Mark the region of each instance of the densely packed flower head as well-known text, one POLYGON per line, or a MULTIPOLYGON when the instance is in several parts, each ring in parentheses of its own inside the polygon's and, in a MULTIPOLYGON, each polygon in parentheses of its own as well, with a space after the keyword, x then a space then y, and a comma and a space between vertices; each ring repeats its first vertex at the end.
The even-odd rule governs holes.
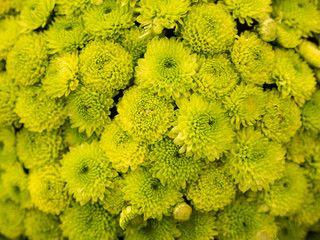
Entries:
POLYGON ((71 240, 283 240, 320 240, 320 0, 0 0, 0 239, 71 240))

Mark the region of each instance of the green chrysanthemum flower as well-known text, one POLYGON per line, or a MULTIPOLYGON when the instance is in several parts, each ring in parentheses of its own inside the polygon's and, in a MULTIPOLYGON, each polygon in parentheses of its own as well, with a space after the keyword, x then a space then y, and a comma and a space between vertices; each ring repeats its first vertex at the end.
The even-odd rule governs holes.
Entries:
POLYGON ((275 52, 275 65, 272 74, 272 76, 277 85, 281 95, 285 97, 289 96, 293 96, 298 105, 301 106, 304 104, 305 100, 309 100, 312 94, 315 90, 316 83, 316 79, 312 70, 305 61, 302 60, 299 55, 292 50, 287 50, 278 48, 275 52))
POLYGON ((91 204, 89 203, 83 206, 75 204, 66 210, 61 217, 62 224, 61 228, 63 232, 63 236, 67 237, 71 240, 94 240, 98 239, 111 240, 117 240, 118 227, 117 219, 109 213, 101 206, 98 204, 91 204))
POLYGON ((252 128, 246 128, 239 131, 237 137, 236 142, 232 147, 231 151, 227 159, 226 167, 235 180, 239 185, 239 189, 244 192, 250 189, 255 191, 269 188, 269 184, 273 184, 274 180, 281 178, 284 170, 284 161, 285 149, 283 149, 281 145, 268 139, 259 131, 252 128))
POLYGON ((265 114, 262 119, 260 125, 263 132, 267 137, 276 141, 284 143, 289 141, 292 136, 294 135, 301 125, 301 112, 299 108, 292 99, 284 99, 280 98, 278 91, 272 91, 268 93, 268 97, 267 101, 265 114))
POLYGON ((125 30, 123 35, 122 38, 121 36, 119 41, 121 44, 126 50, 133 58, 133 62, 135 63, 139 60, 138 59, 143 57, 147 49, 147 44, 150 42, 151 38, 149 35, 143 36, 145 32, 145 30, 136 26, 133 26, 133 27, 127 30, 125 30))
POLYGON ((244 127, 255 125, 256 121, 261 119, 263 114, 265 113, 265 106, 267 97, 262 88, 252 85, 248 85, 242 84, 238 86, 227 96, 223 99, 224 107, 228 113, 231 118, 231 122, 235 125, 237 129, 240 129, 240 126, 246 126, 244 127))
POLYGON ((23 86, 28 85, 32 85, 40 81, 40 79, 44 76, 46 69, 48 65, 48 54, 46 46, 44 41, 42 35, 33 32, 33 33, 22 35, 8 54, 6 67, 8 74, 14 78, 16 83, 23 86))
POLYGON ((277 21, 277 34, 276 41, 282 46, 286 48, 294 48, 298 46, 301 42, 302 41, 301 37, 302 33, 298 30, 294 29, 292 26, 288 26, 285 22, 281 22, 277 21))
POLYGON ((34 87, 29 87, 21 91, 18 95, 15 111, 20 118, 20 123, 24 123, 24 127, 31 131, 40 132, 45 130, 50 131, 50 130, 59 128, 63 124, 65 120, 66 114, 64 107, 64 103, 62 99, 52 99, 48 97, 45 93, 43 89, 37 86, 32 86, 34 87))
POLYGON ((6 59, 8 54, 14 45, 17 40, 21 30, 21 26, 19 24, 18 19, 12 16, 9 16, 5 18, 0 20, 0 59, 6 59))
POLYGON ((272 18, 268 17, 267 17, 258 23, 260 24, 258 25, 257 30, 261 39, 267 42, 270 42, 275 40, 277 36, 278 29, 277 28, 277 23, 272 18))
POLYGON ((319 132, 320 130, 320 90, 317 90, 312 96, 310 101, 309 101, 303 106, 302 111, 302 121, 303 127, 314 132, 319 132))
POLYGON ((45 77, 42 81, 44 89, 47 95, 54 98, 57 97, 68 96, 72 90, 73 92, 77 88, 79 81, 78 72, 79 74, 78 65, 78 57, 77 53, 66 53, 51 60, 45 77))
POLYGON ((193 89, 195 92, 199 92, 203 97, 211 101, 217 98, 220 98, 228 94, 235 87, 239 80, 239 77, 235 70, 234 66, 226 55, 217 55, 215 56, 201 59, 201 65, 199 71, 194 75, 194 79, 195 85, 193 89))
POLYGON ((187 221, 189 220, 191 215, 192 215, 192 207, 186 203, 184 202, 180 203, 178 203, 175 207, 173 211, 173 215, 174 219, 175 219, 181 222, 187 221))
POLYGON ((116 90, 124 89, 128 84, 133 75, 133 69, 132 58, 119 44, 108 41, 104 41, 96 40, 88 44, 82 51, 80 55, 80 71, 82 79, 82 83, 86 86, 100 92, 110 92, 116 90))
POLYGON ((65 210, 70 201, 69 197, 66 190, 65 183, 61 177, 61 167, 57 164, 53 165, 48 165, 44 167, 32 170, 29 176, 28 188, 30 192, 31 198, 36 207, 45 212, 58 215, 65 210))
POLYGON ((153 31, 154 33, 159 34, 163 31, 164 28, 171 29, 175 28, 176 30, 178 27, 178 23, 181 23, 183 16, 184 18, 189 10, 190 2, 189 0, 168 0, 164 1, 160 0, 140 0, 139 4, 139 8, 137 10, 140 14, 136 20, 144 27, 153 31))
POLYGON ((98 139, 96 133, 92 134, 89 138, 85 131, 80 133, 78 130, 78 128, 71 128, 70 124, 68 123, 62 127, 62 131, 63 141, 66 146, 71 147, 75 147, 84 143, 88 143, 89 144, 94 141, 97 141, 98 139))
POLYGON ((97 143, 92 143, 91 145, 85 144, 73 148, 63 157, 61 174, 63 178, 67 183, 66 186, 70 194, 73 194, 74 198, 82 205, 90 201, 95 202, 99 200, 97 199, 103 200, 105 193, 108 193, 108 189, 113 187, 112 179, 117 176, 117 172, 111 168, 111 164, 108 159, 104 156, 103 152, 100 148, 97 143))
POLYGON ((174 38, 169 39, 165 38, 159 39, 153 39, 148 45, 148 47, 143 59, 139 59, 135 74, 136 82, 140 86, 167 98, 173 97, 177 99, 182 95, 187 95, 189 90, 192 88, 192 77, 195 73, 196 67, 196 56, 190 54, 189 50, 184 48, 183 44, 174 38))
POLYGON ((226 206, 230 204, 235 197, 236 191, 236 186, 231 178, 222 168, 215 165, 213 165, 208 168, 204 170, 200 173, 199 179, 192 182, 189 187, 187 191, 186 196, 192 203, 195 209, 208 212, 212 210, 216 210, 222 209, 226 206))
POLYGON ((131 28, 134 24, 133 9, 128 6, 122 6, 116 3, 116 0, 105 1, 99 5, 93 5, 86 11, 85 11, 83 19, 84 19, 86 31, 90 34, 96 37, 115 39, 119 37, 123 33, 125 29, 131 28))
POLYGON ((17 157, 16 150, 16 139, 14 130, 13 126, 9 128, 0 128, 0 169, 4 169, 15 162, 17 157))
POLYGON ((129 206, 122 210, 122 211, 120 215, 119 224, 120 227, 124 230, 128 228, 133 228, 140 227, 142 223, 143 225, 144 227, 147 223, 148 222, 143 220, 143 216, 139 214, 139 209, 135 208, 131 207, 133 206, 129 206))
POLYGON ((253 83, 258 85, 262 85, 266 82, 268 82, 271 76, 271 72, 274 64, 274 52, 271 45, 260 39, 257 34, 247 31, 246 31, 239 36, 235 42, 235 43, 231 52, 231 57, 234 64, 236 68, 239 72, 241 76, 242 81, 249 83, 253 83))
POLYGON ((307 230, 306 226, 297 224, 291 221, 286 218, 277 218, 277 225, 278 225, 280 229, 279 228, 278 236, 279 240, 305 240, 307 235, 307 230))
POLYGON ((134 208, 138 208, 140 214, 144 214, 144 219, 152 218, 156 218, 161 221, 163 215, 167 215, 170 211, 171 207, 182 200, 182 194, 175 188, 169 185, 163 186, 159 180, 155 178, 146 170, 139 168, 129 174, 125 180, 125 187, 123 188, 124 194, 124 198, 130 202, 134 208))
POLYGON ((179 108, 177 111, 178 118, 174 125, 174 128, 171 130, 170 137, 175 138, 174 140, 175 144, 182 146, 179 152, 186 152, 187 156, 193 155, 196 158, 207 157, 209 161, 213 161, 221 156, 225 152, 230 149, 230 145, 233 140, 234 134, 230 121, 225 112, 221 108, 219 102, 206 102, 203 98, 196 94, 192 94, 189 100, 185 99, 181 99, 177 104, 179 108))
POLYGON ((89 37, 85 31, 84 23, 81 17, 73 17, 69 18, 61 17, 56 17, 53 23, 45 33, 45 40, 47 41, 49 50, 52 54, 59 52, 60 53, 67 52, 71 52, 83 47, 89 41, 89 37))
POLYGON ((55 0, 31 0, 29 1, 24 1, 24 6, 21 12, 21 23, 24 28, 29 31, 31 31, 39 28, 40 27, 45 27, 45 26, 49 20, 50 15, 52 12, 55 5, 55 0))
POLYGON ((12 239, 19 237, 19 235, 23 234, 24 230, 24 221, 25 215, 23 211, 22 212, 20 206, 10 201, 1 201, 0 204, 0 233, 9 238, 12 239))
POLYGON ((59 226, 60 224, 59 217, 49 214, 44 213, 36 209, 31 209, 26 213, 25 222, 25 234, 29 239, 36 240, 62 240, 62 232, 59 226))
POLYGON ((182 235, 177 238, 179 240, 212 240, 217 234, 216 228, 217 228, 216 218, 212 212, 206 213, 194 212, 191 216, 190 220, 189 220, 178 225, 178 229, 180 230, 181 234, 182 235))
POLYGON ((304 39, 298 47, 298 51, 307 62, 311 65, 315 67, 320 68, 320 50, 318 46, 314 43, 304 39))
POLYGON ((235 19, 239 19, 240 23, 244 24, 246 22, 250 27, 253 23, 253 19, 258 21, 267 17, 272 11, 271 2, 273 1, 269 0, 223 0, 224 3, 231 12, 232 10, 232 14, 235 19))
POLYGON ((111 124, 106 126, 101 136, 100 146, 104 151, 105 154, 109 159, 112 163, 113 167, 117 170, 121 172, 126 172, 130 166, 133 171, 136 167, 144 162, 145 155, 147 151, 147 145, 144 143, 135 140, 125 131, 120 127, 116 121, 113 121, 111 124))
POLYGON ((77 127, 79 132, 87 131, 86 132, 89 137, 94 133, 100 134, 104 126, 111 121, 109 117, 110 113, 110 109, 113 105, 113 101, 112 96, 108 93, 99 93, 93 90, 91 90, 81 85, 77 90, 73 92, 68 96, 67 101, 66 110, 70 118, 71 127, 77 127))
POLYGON ((219 239, 224 240, 237 240, 260 239, 276 239, 277 227, 272 216, 262 213, 258 212, 258 207, 254 203, 250 203, 241 197, 240 198, 227 207, 218 214, 218 219, 217 223, 218 231, 218 235, 219 239))
POLYGON ((176 222, 173 218, 166 217, 159 221, 155 219, 149 219, 147 222, 146 226, 145 226, 141 228, 128 228, 125 235, 124 239, 127 240, 174 240, 180 235, 180 231, 177 228, 176 222))
POLYGON ((165 99, 155 95, 146 90, 135 87, 133 87, 126 91, 125 91, 123 97, 117 106, 118 113, 117 117, 120 121, 120 126, 137 140, 145 141, 151 144, 163 138, 163 136, 172 125, 174 118, 174 108, 171 102, 166 101, 165 99))
POLYGON ((317 8, 313 1, 303 0, 273 0, 273 10, 275 15, 283 22, 297 30, 302 32, 305 37, 310 36, 311 32, 320 33, 320 12, 317 8))
MULTIPOLYGON (((284 172, 284 176, 280 179, 275 181, 273 185, 267 190, 263 192, 263 198, 266 206, 263 206, 263 208, 269 209, 271 215, 282 216, 288 216, 294 213, 302 207, 307 198, 308 190, 308 183, 304 173, 303 169, 298 165, 294 163, 286 163, 286 167, 284 172)), ((271 170, 269 174, 274 174, 271 170)))
POLYGON ((200 4, 193 7, 184 21, 181 32, 186 45, 190 47, 194 52, 203 54, 210 55, 214 53, 218 53, 223 52, 230 49, 233 43, 236 36, 236 24, 230 15, 227 11, 221 4, 216 4, 210 3, 208 4, 200 4))
POLYGON ((28 169, 35 168, 49 164, 55 162, 55 161, 59 154, 59 151, 62 150, 62 138, 60 133, 58 130, 50 131, 44 131, 40 133, 36 132, 31 132, 24 128, 18 132, 17 137, 17 152, 19 159, 24 165, 28 169))
POLYGON ((179 147, 174 144, 173 140, 169 138, 167 138, 155 143, 151 148, 150 152, 148 155, 148 163, 150 166, 149 170, 152 176, 159 179, 163 185, 175 186, 180 188, 185 189, 188 182, 197 178, 199 172, 204 165, 203 161, 199 159, 197 160, 190 157, 185 156, 185 154, 179 154, 179 147))
POLYGON ((18 120, 18 118, 14 110, 16 102, 18 88, 14 85, 13 81, 8 75, 6 72, 0 72, 0 117, 1 115, 0 121, 0 125, 1 127, 12 126, 12 123, 18 120))

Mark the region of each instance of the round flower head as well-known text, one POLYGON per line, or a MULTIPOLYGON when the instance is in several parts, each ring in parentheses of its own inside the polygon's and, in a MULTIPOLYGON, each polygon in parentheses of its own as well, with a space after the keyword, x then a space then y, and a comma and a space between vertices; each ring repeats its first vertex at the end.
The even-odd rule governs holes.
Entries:
POLYGON ((69 208, 64 212, 60 218, 62 223, 61 228, 63 232, 63 236, 67 237, 71 240, 94 240, 99 239, 110 240, 114 240, 118 239, 117 234, 119 230, 117 219, 105 210, 103 207, 96 203, 96 204, 87 203, 86 205, 82 206, 75 204, 69 208))
POLYGON ((312 96, 310 101, 306 101, 308 102, 303 106, 302 111, 302 123, 304 128, 308 130, 310 130, 314 132, 319 132, 320 130, 320 90, 317 90, 312 96))
POLYGON ((97 143, 94 142, 90 144, 84 144, 70 149, 70 152, 63 156, 61 174, 63 178, 67 183, 66 186, 70 194, 73 194, 74 198, 82 205, 90 201, 95 202, 104 198, 104 194, 108 193, 108 189, 113 187, 112 179, 117 176, 117 172, 111 168, 111 164, 108 159, 104 156, 103 152, 100 148, 97 143))
POLYGON ((8 54, 14 45, 17 40, 21 30, 21 26, 19 25, 18 18, 16 18, 12 16, 9 16, 5 18, 0 20, 0 59, 6 59, 8 54))
POLYGON ((236 191, 236 186, 231 178, 222 168, 215 165, 213 165, 206 169, 201 172, 198 180, 192 182, 189 187, 185 196, 189 199, 196 210, 204 211, 208 212, 212 210, 218 211, 219 210, 230 204, 235 197, 236 191))
POLYGON ((16 150, 16 138, 15 134, 14 129, 13 127, 7 128, 0 128, 0 169, 4 169, 8 166, 15 162, 17 157, 16 150))
POLYGON ((31 31, 39 28, 40 27, 44 28, 48 21, 53 9, 55 5, 55 0, 32 0, 28 1, 24 1, 25 4, 21 12, 21 24, 26 30, 31 31))
POLYGON ((231 122, 235 125, 237 129, 240 129, 240 126, 246 126, 244 127, 255 125, 256 121, 261 119, 265 111, 266 98, 266 94, 264 93, 262 88, 252 85, 248 85, 242 84, 237 86, 229 95, 225 97, 223 102, 224 106, 228 113, 231 118, 231 122))
POLYGON ((129 228, 126 230, 124 239, 127 240, 175 240, 180 235, 180 231, 177 229, 177 225, 175 220, 172 218, 166 217, 159 221, 155 219, 149 219, 144 227, 140 228, 129 228))
POLYGON ((271 42, 275 40, 277 36, 277 31, 278 31, 277 27, 277 23, 271 18, 270 17, 266 17, 261 21, 259 23, 257 30, 261 39, 267 42, 271 42))
POLYGON ((48 65, 48 54, 46 46, 41 34, 33 33, 22 35, 8 54, 6 67, 8 74, 14 78, 16 83, 24 86, 29 85, 33 85, 38 82, 44 76, 46 69, 48 65))
POLYGON ((262 213, 258 212, 258 207, 255 203, 250 203, 244 198, 240 197, 240 198, 227 207, 218 214, 218 219, 217 223, 218 231, 218 236, 220 240, 237 240, 260 239, 276 239, 277 227, 272 216, 262 213))
POLYGON ((189 220, 191 215, 192 215, 192 207, 186 203, 184 202, 180 203, 178 203, 175 207, 173 211, 173 215, 174 219, 175 219, 181 222, 187 221, 189 220))
POLYGON ((60 170, 61 172, 61 168, 58 164, 52 165, 47 165, 44 167, 39 168, 35 170, 32 170, 29 176, 28 189, 29 189, 32 201, 35 205, 37 207, 44 212, 59 215, 66 208, 70 201, 70 199, 66 192, 65 183, 61 177, 60 170))
POLYGON ((265 18, 272 12, 272 8, 271 5, 272 1, 270 0, 223 0, 224 3, 231 12, 232 10, 232 14, 235 19, 239 19, 240 23, 244 24, 246 22, 250 27, 253 23, 253 19, 258 21, 265 18))
POLYGON ((86 86, 100 92, 110 92, 114 90, 118 90, 123 89, 128 85, 131 78, 133 74, 133 69, 132 58, 119 44, 107 41, 96 40, 89 43, 82 51, 80 55, 80 71, 82 79, 82 83, 86 86))
POLYGON ((51 214, 47 214, 40 211, 36 209, 30 209, 26 214, 25 221, 24 219, 25 225, 25 234, 29 239, 38 240, 58 240, 62 239, 62 232, 59 226, 60 224, 59 217, 51 214))
POLYGON ((233 145, 230 153, 227 159, 226 167, 235 180, 239 185, 239 189, 244 192, 250 189, 255 191, 269 188, 269 184, 271 184, 277 179, 281 178, 284 170, 284 156, 286 151, 282 147, 281 145, 266 138, 259 130, 255 130, 252 128, 245 128, 239 131, 237 137, 235 144, 233 145))
POLYGON ((199 159, 193 159, 193 157, 188 157, 183 154, 179 154, 179 147, 174 144, 173 140, 169 138, 166 138, 154 144, 151 148, 150 152, 148 155, 148 163, 150 166, 149 170, 155 178, 159 179, 163 185, 175 186, 179 188, 185 189, 188 182, 197 178, 200 170, 204 165, 203 161, 199 159))
POLYGON ((149 91, 135 87, 133 87, 124 92, 124 96, 117 105, 117 109, 118 113, 117 117, 120 121, 120 124, 126 132, 133 136, 135 140, 145 141, 151 144, 162 139, 167 130, 171 126, 174 119, 174 108, 172 104, 164 99, 149 92, 149 91))
POLYGON ((99 93, 93 90, 91 90, 81 85, 77 90, 73 92, 68 96, 67 101, 66 110, 69 115, 70 119, 71 127, 78 127, 78 131, 81 132, 86 131, 89 138, 94 132, 100 134, 104 126, 111 121, 109 117, 110 113, 110 109, 113 105, 113 101, 112 96, 108 93, 99 93))
MULTIPOLYGON (((283 216, 288 216, 294 213, 302 207, 307 198, 308 190, 308 183, 306 178, 304 174, 304 170, 294 163, 286 163, 284 174, 282 178, 275 181, 273 185, 267 190, 263 192, 263 198, 266 206, 270 211, 270 215, 283 216)), ((269 173, 272 174, 272 171, 269 173)))
POLYGON ((274 15, 278 16, 279 19, 284 22, 290 26, 292 26, 299 31, 301 31, 305 37, 312 35, 311 31, 312 32, 320 33, 320 12, 317 8, 313 1, 301 0, 274 0, 273 3, 273 7, 274 15))
POLYGON ((277 34, 276 41, 282 46, 286 48, 294 48, 298 46, 301 42, 302 41, 301 36, 302 35, 301 31, 294 29, 294 27, 290 25, 291 26, 288 25, 284 22, 277 21, 277 34))
POLYGON ((89 39, 88 35, 85 31, 84 24, 82 18, 78 17, 64 18, 66 17, 56 17, 55 20, 49 28, 45 33, 45 40, 47 41, 49 50, 52 54, 59 52, 60 53, 67 52, 71 52, 83 47, 87 43, 89 39))
POLYGON ((18 89, 17 88, 14 84, 12 79, 10 78, 6 72, 0 72, 0 117, 1 115, 0 121, 0 125, 1 127, 12 126, 12 123, 18 120, 18 118, 14 110, 16 102, 17 94, 18 89))
POLYGON ((199 71, 194 75, 194 79, 195 85, 193 89, 195 92, 199 92, 203 97, 211 101, 217 98, 220 98, 229 93, 235 87, 239 80, 239 77, 235 70, 234 66, 231 62, 226 55, 214 55, 216 56, 201 59, 201 65, 199 71))
POLYGON ((72 90, 73 92, 77 87, 79 82, 78 73, 79 73, 78 66, 78 57, 77 53, 66 53, 62 55, 55 58, 51 60, 45 77, 42 81, 44 89, 47 95, 53 98, 57 97, 68 96, 72 90))
POLYGON ((196 158, 207 157, 209 161, 213 161, 218 158, 231 147, 229 146, 233 140, 234 134, 230 121, 226 114, 221 108, 220 104, 217 102, 207 102, 202 97, 197 94, 191 95, 190 100, 184 98, 177 102, 178 107, 177 114, 178 118, 174 124, 174 128, 171 130, 170 137, 175 138, 173 142, 181 147, 180 152, 186 152, 187 156, 193 155, 196 158))
POLYGON ((112 163, 113 167, 118 171, 122 172, 126 172, 129 167, 133 170, 137 168, 137 166, 143 163, 145 155, 147 151, 147 146, 146 144, 133 139, 131 135, 130 135, 120 127, 116 121, 114 121, 105 127, 104 131, 101 136, 100 146, 104 151, 105 154, 109 159, 112 163))
POLYGON ((120 215, 119 223, 120 227, 124 230, 128 228, 133 228, 140 227, 143 222, 143 226, 145 226, 147 222, 148 221, 143 221, 143 217, 139 214, 139 210, 136 208, 131 207, 130 205, 123 209, 120 215))
POLYGON ((175 188, 168 185, 164 187, 161 183, 159 179, 153 178, 151 174, 146 170, 140 168, 128 174, 125 180, 125 185, 123 189, 124 193, 124 199, 129 201, 134 208, 138 208, 140 214, 144 214, 144 219, 152 218, 156 218, 161 221, 163 215, 168 215, 171 207, 182 200, 182 194, 175 188))
POLYGON ((178 227, 181 233, 181 236, 179 236, 178 240, 193 240, 197 239, 202 240, 212 240, 217 234, 216 227, 217 229, 217 224, 216 219, 213 213, 211 212, 208 213, 194 212, 191 216, 190 220, 184 222, 179 224, 178 227))
POLYGON ((279 227, 278 235, 279 239, 280 240, 302 240, 306 239, 307 233, 308 228, 304 225, 300 225, 293 222, 286 218, 277 218, 277 220, 276 222, 279 227))
POLYGON ((74 147, 80 145, 84 143, 88 143, 89 144, 94 141, 97 141, 97 136, 94 132, 89 138, 85 131, 80 133, 78 130, 78 128, 71 128, 71 125, 68 123, 62 127, 62 131, 63 141, 66 146, 70 147, 74 147))
POLYGON ((302 106, 305 102, 305 100, 309 100, 312 94, 315 90, 316 83, 316 79, 312 70, 305 61, 300 58, 299 54, 295 53, 294 50, 287 50, 278 48, 275 52, 275 63, 273 71, 272 76, 278 87, 278 89, 283 97, 292 96, 299 106, 302 106))
POLYGON ((268 96, 265 113, 260 123, 259 123, 264 134, 269 138, 278 142, 284 143, 289 141, 292 136, 294 135, 301 125, 301 112, 299 108, 292 99, 287 98, 287 99, 280 98, 278 91, 272 91, 268 93, 268 96))
POLYGON ((21 210, 20 206, 16 204, 9 200, 5 201, 0 201, 0 233, 6 237, 10 239, 13 239, 24 233, 24 221, 25 215, 21 210))
POLYGON ((57 129, 64 123, 66 114, 64 107, 64 103, 62 99, 52 99, 46 95, 43 89, 37 86, 34 86, 23 89, 18 95, 15 111, 20 118, 20 123, 23 123, 25 128, 26 128, 30 131, 41 132, 45 130, 49 131, 53 129, 57 129))
POLYGON ((195 73, 196 66, 196 55, 190 55, 189 50, 184 48, 183 44, 174 38, 169 39, 165 38, 159 39, 153 39, 148 45, 148 47, 143 59, 139 59, 135 74, 136 82, 140 86, 167 98, 173 97, 177 99, 182 95, 187 95, 188 91, 192 88, 192 77, 195 73))
POLYGON ((178 23, 181 23, 181 19, 186 16, 187 12, 189 11, 190 1, 188 0, 168 0, 164 1, 160 0, 140 0, 139 4, 139 8, 137 10, 140 14, 137 19, 138 22, 141 23, 141 26, 151 30, 156 34, 160 34, 164 28, 169 29, 178 28, 178 23))
POLYGON ((231 52, 231 56, 232 60, 240 74, 242 81, 259 85, 263 85, 265 82, 269 82, 270 77, 274 62, 274 52, 271 45, 260 39, 257 34, 247 31, 246 31, 239 36, 235 42, 235 43, 231 52))
POLYGON ((28 130, 24 128, 17 133, 17 152, 19 159, 24 165, 28 169, 35 168, 49 164, 55 162, 59 154, 59 151, 62 150, 62 138, 60 133, 58 130, 48 131, 44 131, 40 133, 28 131, 28 130))
POLYGON ((233 43, 236 36, 236 24, 230 15, 224 7, 220 4, 208 3, 210 4, 203 4, 195 5, 190 11, 184 21, 184 25, 182 26, 181 33, 186 45, 191 48, 194 52, 207 55, 223 52, 230 49, 233 43))
POLYGON ((298 51, 303 58, 311 65, 317 68, 320 68, 320 50, 318 46, 314 43, 304 39, 298 47, 298 51))
POLYGON ((118 38, 120 34, 124 33, 124 29, 127 29, 134 25, 133 9, 128 6, 122 6, 116 3, 117 0, 108 0, 99 5, 93 5, 86 11, 85 11, 83 19, 84 19, 86 31, 95 37, 107 38, 114 39, 118 38))

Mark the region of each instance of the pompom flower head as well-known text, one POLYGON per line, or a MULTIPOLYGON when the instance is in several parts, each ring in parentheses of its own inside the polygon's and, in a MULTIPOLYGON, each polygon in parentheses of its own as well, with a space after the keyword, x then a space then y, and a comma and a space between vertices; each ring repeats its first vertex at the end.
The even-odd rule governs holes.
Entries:
POLYGON ((164 28, 171 29, 176 28, 177 30, 178 25, 189 10, 190 2, 189 0, 168 0, 164 1, 160 0, 141 0, 139 3, 139 8, 136 10, 141 13, 136 20, 144 27, 151 30, 157 34, 160 34, 164 28))
POLYGON ((154 92, 158 93, 159 96, 163 96, 167 98, 173 97, 178 98, 182 95, 186 95, 192 87, 192 77, 195 73, 196 66, 196 56, 190 54, 189 50, 184 48, 183 44, 174 38, 169 39, 165 38, 159 39, 154 39, 148 45, 148 47, 143 59, 139 59, 135 75, 137 84, 154 92))
POLYGON ((87 88, 83 86, 79 86, 79 88, 75 91, 70 94, 67 99, 66 110, 70 118, 71 127, 75 128, 77 127, 79 132, 86 131, 89 138, 94 132, 100 134, 104 126, 111 121, 109 117, 110 113, 110 109, 113 105, 113 101, 112 96, 108 93, 99 93, 93 90, 87 88))
POLYGON ((52 99, 48 97, 45 93, 43 89, 38 86, 33 86, 25 89, 19 93, 16 105, 15 111, 20 118, 19 122, 24 124, 24 127, 31 131, 40 132, 45 130, 49 131, 53 129, 57 129, 64 123, 66 115, 64 107, 64 102, 60 99, 52 99))
POLYGON ((163 186, 158 178, 153 178, 151 174, 146 170, 142 168, 139 168, 128 175, 125 180, 125 185, 123 189, 125 195, 124 196, 125 200, 129 201, 134 208, 138 208, 140 214, 144 214, 144 219, 146 220, 150 218, 156 218, 161 221, 163 215, 167 215, 172 207, 178 202, 182 202, 182 195, 175 187, 169 186, 163 186))
POLYGON ((144 162, 145 155, 147 151, 147 145, 144 143, 135 140, 125 131, 119 125, 116 120, 112 122, 112 123, 106 126, 104 131, 101 136, 100 145, 106 155, 112 163, 113 166, 117 171, 126 172, 130 166, 130 169, 135 170, 138 166, 144 162))
POLYGON ((21 35, 19 39, 9 53, 7 58, 7 62, 6 67, 8 74, 12 76, 17 84, 25 86, 26 85, 32 85, 40 81, 40 79, 44 76, 46 69, 48 65, 48 52, 42 35, 33 32, 29 34, 21 35))
POLYGON ((88 44, 82 51, 80 55, 80 71, 82 82, 85 86, 93 89, 100 92, 110 92, 114 90, 118 90, 123 89, 128 85, 130 80, 133 75, 133 70, 132 57, 127 53, 123 47, 116 43, 109 41, 104 41, 96 40, 88 44))
POLYGON ((236 34, 236 25, 232 18, 225 8, 220 4, 208 3, 210 4, 200 4, 192 8, 185 19, 181 30, 182 36, 184 40, 186 45, 190 47, 194 52, 209 55, 207 54, 218 53, 223 52, 230 49, 234 41, 236 34))
POLYGON ((320 90, 317 90, 312 96, 310 101, 306 101, 308 102, 303 106, 302 111, 302 123, 304 128, 308 130, 310 130, 314 132, 319 132, 320 130, 320 90))
POLYGON ((116 39, 123 33, 125 29, 129 28, 134 25, 133 10, 128 6, 122 6, 119 4, 117 4, 117 0, 109 0, 102 3, 103 4, 96 5, 92 5, 84 14, 84 19, 86 31, 90 34, 96 37, 116 39))
POLYGON ((257 34, 246 31, 239 36, 235 42, 235 43, 231 52, 231 57, 234 64, 236 68, 239 72, 241 76, 242 81, 259 85, 263 85, 265 82, 269 82, 271 75, 271 71, 273 67, 274 61, 274 52, 271 45, 265 42, 259 38, 257 34))
POLYGON ((201 62, 199 71, 195 74, 193 78, 195 83, 193 89, 196 92, 200 93, 204 98, 209 100, 213 100, 217 98, 221 98, 229 93, 235 87, 239 80, 239 77, 236 71, 234 66, 226 55, 221 54, 216 56, 201 59, 200 62, 201 62))
POLYGON ((177 111, 178 118, 174 124, 174 126, 170 133, 170 137, 174 138, 174 142, 181 147, 180 152, 186 152, 187 156, 193 156, 196 158, 207 157, 209 161, 213 161, 219 158, 226 151, 230 149, 230 144, 233 140, 234 134, 230 121, 225 112, 221 108, 220 104, 217 102, 207 102, 199 94, 192 94, 189 100, 185 98, 180 100, 177 104, 179 108, 177 111))
POLYGON ((19 25, 18 18, 13 16, 9 16, 5 18, 0 20, 0 59, 6 59, 8 54, 14 45, 21 31, 21 26, 19 25))
POLYGON ((255 191, 269 188, 269 184, 271 184, 277 179, 281 178, 284 170, 284 160, 285 150, 278 143, 271 141, 262 134, 259 130, 255 130, 252 128, 246 128, 239 131, 237 137, 236 141, 227 158, 226 167, 235 180, 239 185, 239 189, 244 192, 250 189, 255 191))
POLYGON ((104 194, 108 192, 108 188, 113 188, 112 179, 117 176, 117 172, 111 168, 111 164, 108 159, 104 156, 103 152, 100 148, 97 143, 94 142, 89 145, 85 144, 73 148, 62 158, 62 167, 61 174, 63 178, 67 183, 66 187, 67 187, 69 193, 73 195, 76 200, 82 205, 90 201, 95 202, 104 198, 104 194))
POLYGON ((118 115, 117 116, 120 122, 120 126, 137 140, 146 141, 150 144, 162 139, 167 130, 171 126, 174 119, 174 108, 172 104, 164 99, 151 93, 145 89, 141 89, 136 87, 133 87, 124 92, 124 96, 120 101, 117 106, 118 115))
POLYGON ((316 81, 314 74, 312 70, 305 61, 302 60, 299 55, 292 50, 286 50, 278 48, 275 52, 275 65, 272 74, 272 76, 277 85, 280 92, 283 97, 293 96, 298 105, 301 106, 305 103, 306 100, 309 100, 313 92, 315 91, 316 81))
POLYGON ((224 3, 231 12, 232 10, 232 14, 235 19, 239 19, 240 23, 244 24, 246 22, 249 26, 252 25, 254 19, 258 21, 262 19, 267 17, 272 11, 271 2, 273 1, 269 0, 223 0, 224 3))
POLYGON ((221 209, 230 204, 235 197, 236 191, 236 186, 232 178, 227 174, 225 170, 220 167, 216 165, 210 165, 209 167, 201 172, 199 178, 191 183, 186 193, 186 197, 191 201, 196 210, 204 211, 208 212, 213 210, 217 211, 221 209))

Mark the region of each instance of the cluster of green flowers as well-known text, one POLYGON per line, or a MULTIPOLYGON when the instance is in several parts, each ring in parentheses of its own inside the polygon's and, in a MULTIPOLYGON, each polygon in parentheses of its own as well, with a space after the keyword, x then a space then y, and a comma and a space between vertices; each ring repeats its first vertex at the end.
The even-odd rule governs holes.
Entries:
POLYGON ((287 240, 320 239, 320 1, 313 0, 49 0, 0 0, 0 239, 60 240, 67 238, 71 240, 213 240, 287 240))

